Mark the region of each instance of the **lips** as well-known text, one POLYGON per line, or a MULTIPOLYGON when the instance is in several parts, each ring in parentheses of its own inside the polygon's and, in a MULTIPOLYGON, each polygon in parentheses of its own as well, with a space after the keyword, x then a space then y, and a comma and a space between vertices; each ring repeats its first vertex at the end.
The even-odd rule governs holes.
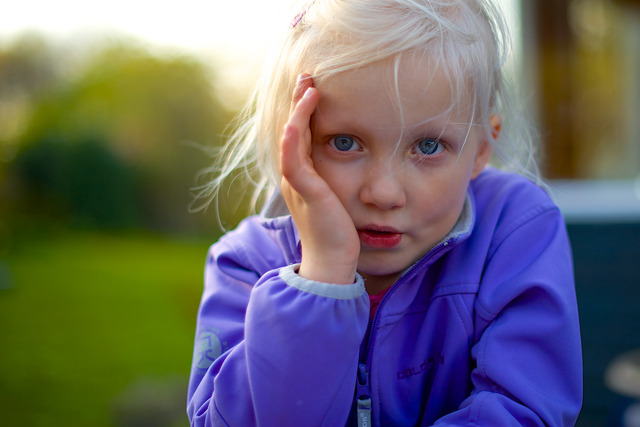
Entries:
POLYGON ((403 235, 399 231, 389 227, 367 226, 357 230, 362 244, 371 248, 386 249, 390 249, 400 244, 403 235))

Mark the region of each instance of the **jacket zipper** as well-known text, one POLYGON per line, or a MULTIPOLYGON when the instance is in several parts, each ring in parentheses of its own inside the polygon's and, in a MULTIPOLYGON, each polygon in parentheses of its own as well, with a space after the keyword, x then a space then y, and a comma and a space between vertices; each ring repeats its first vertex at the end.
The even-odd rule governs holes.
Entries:
POLYGON ((357 415, 358 427, 372 427, 371 418, 371 394, 368 379, 367 365, 364 363, 359 363, 358 369, 357 400, 357 415))
POLYGON ((455 238, 451 238, 436 246, 426 255, 412 266, 392 287, 382 299, 373 318, 369 332, 365 349, 358 366, 358 373, 357 394, 356 398, 357 402, 357 413, 358 427, 372 427, 372 409, 371 392, 369 384, 369 375, 370 371, 372 350, 375 340, 380 315, 379 314, 382 307, 385 302, 390 296, 406 279, 414 271, 430 259, 443 248, 449 246, 454 243, 455 238))

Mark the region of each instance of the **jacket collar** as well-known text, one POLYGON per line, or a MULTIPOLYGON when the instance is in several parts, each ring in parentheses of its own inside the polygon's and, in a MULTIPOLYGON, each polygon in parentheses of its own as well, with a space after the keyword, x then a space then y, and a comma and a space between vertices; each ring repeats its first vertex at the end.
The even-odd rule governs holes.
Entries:
POLYGON ((461 213, 456 223, 452 229, 442 241, 443 242, 452 240, 457 241, 466 238, 471 232, 475 223, 475 201, 471 189, 468 189, 461 213))
POLYGON ((290 213, 282 195, 279 191, 274 191, 267 199, 267 201, 260 213, 261 217, 266 220, 273 219, 290 215, 290 213))

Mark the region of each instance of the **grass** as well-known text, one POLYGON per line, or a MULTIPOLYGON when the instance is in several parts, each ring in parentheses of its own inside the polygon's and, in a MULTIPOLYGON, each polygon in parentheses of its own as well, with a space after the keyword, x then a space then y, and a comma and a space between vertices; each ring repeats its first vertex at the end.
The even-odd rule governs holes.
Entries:
POLYGON ((154 235, 87 232, 70 232, 18 240, 0 261, 11 278, 10 288, 0 289, 0 423, 4 426, 101 426, 124 425, 186 425, 184 411, 197 308, 202 290, 202 274, 207 247, 211 242, 182 241, 154 235))

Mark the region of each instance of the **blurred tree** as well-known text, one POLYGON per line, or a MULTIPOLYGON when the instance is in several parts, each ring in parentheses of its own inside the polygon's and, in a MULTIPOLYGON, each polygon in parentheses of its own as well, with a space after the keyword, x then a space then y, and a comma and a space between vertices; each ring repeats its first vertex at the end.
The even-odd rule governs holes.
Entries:
POLYGON ((27 148, 18 159, 15 166, 23 186, 23 207, 51 218, 66 218, 71 224, 91 227, 110 228, 130 227, 138 224, 140 219, 136 198, 139 189, 132 168, 128 167, 113 153, 105 142, 98 139, 84 141, 74 144, 66 144, 53 139, 41 141, 27 148))
POLYGON ((190 189, 194 184, 198 170, 206 167, 211 160, 204 151, 193 146, 211 147, 218 145, 222 127, 230 117, 216 97, 212 71, 192 58, 178 55, 154 55, 133 43, 120 42, 99 50, 86 61, 86 65, 57 79, 58 84, 29 97, 32 107, 28 123, 19 136, 16 180, 28 184, 18 188, 32 194, 18 199, 31 199, 28 205, 32 207, 35 198, 46 204, 61 203, 61 207, 47 209, 52 213, 60 214, 69 208, 71 217, 80 212, 91 213, 90 217, 104 225, 129 223, 139 212, 145 226, 175 231, 211 228, 216 218, 189 215, 190 189), (88 198, 88 185, 103 185, 98 178, 88 176, 92 170, 105 177, 117 171, 129 177, 120 181, 121 196, 111 198, 110 203, 133 203, 134 209, 101 210, 107 202, 104 191, 114 191, 112 187, 95 188, 95 194, 103 194, 99 200, 88 198), (57 185, 44 183, 52 178, 49 173, 66 175, 68 193, 53 190, 57 185), (120 212, 123 218, 114 222, 106 217, 120 212), (67 194, 67 202, 60 201, 60 194, 67 194), (86 149, 74 148, 75 145, 87 145, 86 149), (127 182, 135 177, 136 185, 127 182), (88 207, 96 203, 102 207, 88 207))
POLYGON ((60 74, 54 58, 54 51, 41 36, 28 33, 17 39, 12 45, 5 49, 0 49, 0 167, 14 157, 18 150, 17 142, 19 134, 23 131, 27 121, 32 100, 48 90, 60 79, 60 74))

